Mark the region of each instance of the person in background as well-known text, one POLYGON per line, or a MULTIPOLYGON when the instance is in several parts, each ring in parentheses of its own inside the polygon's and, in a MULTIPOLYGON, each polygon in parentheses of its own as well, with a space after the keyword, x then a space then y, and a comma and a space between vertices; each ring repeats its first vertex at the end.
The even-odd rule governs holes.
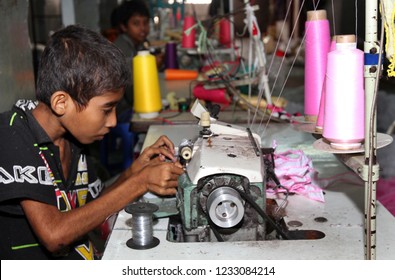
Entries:
MULTIPOLYGON (((115 8, 112 14, 112 21, 113 27, 121 31, 121 33, 113 43, 120 48, 125 55, 127 65, 132 66, 133 57, 137 55, 138 51, 143 50, 150 50, 150 44, 147 38, 150 31, 150 17, 149 10, 146 3, 142 0, 132 0, 123 2, 121 5, 115 8)), ((118 117, 120 122, 129 122, 132 114, 133 100, 133 80, 127 88, 124 102, 119 105, 119 112, 118 117)), ((164 59, 164 52, 154 52, 150 52, 155 55, 158 69, 162 67, 164 59)), ((131 70, 133 71, 133 66, 131 70)))
POLYGON ((94 248, 88 234, 103 223, 106 219, 149 191, 161 195, 175 195, 179 177, 183 172, 182 166, 174 158, 174 144, 165 136, 161 136, 154 144, 143 151, 130 167, 117 177, 114 183, 106 187, 97 175, 86 147, 90 143, 102 139, 116 123, 116 106, 123 97, 125 88, 130 79, 129 69, 125 66, 125 57, 120 50, 100 34, 80 26, 72 25, 53 33, 41 57, 37 80, 36 101, 21 100, 9 111, 0 114, 0 240, 0 259, 95 259, 94 248))

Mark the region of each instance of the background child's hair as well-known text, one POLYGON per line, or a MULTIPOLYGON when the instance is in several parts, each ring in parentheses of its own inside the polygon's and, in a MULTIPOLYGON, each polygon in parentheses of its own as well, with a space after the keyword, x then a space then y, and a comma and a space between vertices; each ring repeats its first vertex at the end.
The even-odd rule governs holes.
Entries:
POLYGON ((144 1, 138 0, 133 0, 131 1, 126 1, 121 4, 118 8, 117 13, 119 24, 127 25, 128 21, 132 16, 137 15, 145 17, 150 18, 150 15, 149 10, 147 5, 144 1))

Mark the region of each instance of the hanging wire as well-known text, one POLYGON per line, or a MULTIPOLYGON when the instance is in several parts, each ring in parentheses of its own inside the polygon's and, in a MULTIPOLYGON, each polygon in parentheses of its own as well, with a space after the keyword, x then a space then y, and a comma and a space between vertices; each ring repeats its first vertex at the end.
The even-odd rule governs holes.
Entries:
POLYGON ((336 26, 335 19, 334 0, 331 0, 332 12, 333 28, 333 32, 335 36, 337 35, 336 32, 336 26))
MULTIPOLYGON (((293 67, 300 52, 304 43, 306 35, 306 32, 305 32, 301 42, 300 42, 296 55, 295 55, 290 68, 288 72, 279 94, 278 99, 282 96, 286 84, 293 69, 293 67)), ((276 84, 278 75, 283 67, 285 58, 285 56, 283 56, 273 85, 271 91, 272 93, 274 89, 276 84)), ((267 121, 263 130, 262 135, 264 135, 271 119, 274 111, 272 111, 267 121)), ((298 12, 297 20, 296 21, 299 19, 305 0, 303 0, 298 12)), ((287 22, 287 18, 289 14, 290 5, 289 4, 288 8, 284 22, 287 22)), ((285 52, 287 52, 289 48, 291 41, 289 38, 286 48, 285 52)), ((296 28, 295 25, 292 30, 290 38, 292 38, 296 28)), ((258 127, 258 130, 260 130, 263 122, 262 118, 258 127)), ((278 39, 277 44, 274 53, 276 53, 279 45, 279 41, 278 39)), ((275 56, 273 55, 269 69, 269 73, 270 72, 270 68, 274 59, 275 56)), ((267 109, 266 107, 265 112, 266 114, 267 109)), ((281 38, 281 35, 278 37, 281 38)))
POLYGON ((357 39, 358 37, 358 31, 357 33, 358 27, 358 0, 355 0, 355 34, 357 39))

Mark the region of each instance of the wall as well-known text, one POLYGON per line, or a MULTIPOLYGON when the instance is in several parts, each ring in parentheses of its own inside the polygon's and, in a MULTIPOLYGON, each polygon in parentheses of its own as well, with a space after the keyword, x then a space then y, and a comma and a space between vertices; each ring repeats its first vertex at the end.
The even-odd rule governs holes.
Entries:
POLYGON ((1 98, 0 107, 0 112, 8 110, 18 99, 25 98, 34 99, 34 84, 33 63, 28 31, 28 0, 0 0, 0 25, 2 29, 0 33, 0 94, 1 98))

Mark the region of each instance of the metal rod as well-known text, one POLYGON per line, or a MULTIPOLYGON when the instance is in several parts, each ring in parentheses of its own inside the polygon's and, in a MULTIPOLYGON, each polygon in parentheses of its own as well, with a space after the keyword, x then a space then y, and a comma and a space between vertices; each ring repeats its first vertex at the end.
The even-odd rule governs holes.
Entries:
MULTIPOLYGON (((377 135, 376 118, 375 93, 377 89, 377 74, 379 70, 378 64, 371 64, 367 65, 365 60, 364 74, 365 82, 365 148, 363 172, 363 178, 365 182, 365 259, 376 259, 376 184, 379 177, 379 169, 376 159, 377 135)), ((377 36, 378 0, 366 0, 366 6, 365 37, 364 50, 366 55, 374 55, 379 53, 379 45, 377 42, 377 36)))

